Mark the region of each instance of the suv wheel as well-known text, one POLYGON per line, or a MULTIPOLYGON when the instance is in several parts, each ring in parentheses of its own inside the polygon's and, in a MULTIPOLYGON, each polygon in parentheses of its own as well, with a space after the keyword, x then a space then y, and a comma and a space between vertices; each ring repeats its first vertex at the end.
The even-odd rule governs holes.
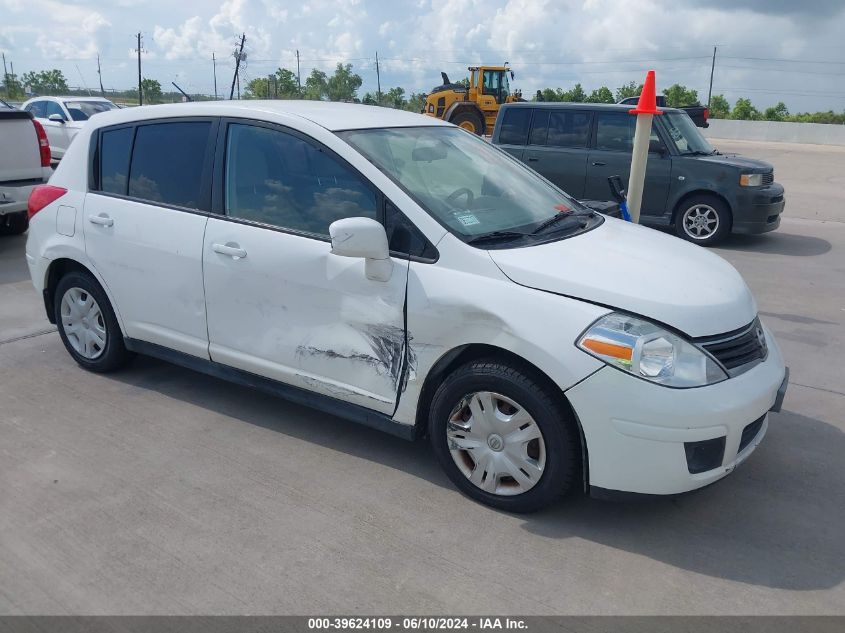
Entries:
POLYGON ((513 512, 531 512, 548 505, 566 493, 572 486, 578 471, 579 440, 577 429, 570 413, 532 373, 492 360, 479 360, 467 364, 452 373, 440 386, 434 396, 429 416, 430 440, 438 460, 454 484, 467 495, 490 506, 513 512))
POLYGON ((63 343, 70 354, 79 365, 93 372, 108 372, 123 366, 131 357, 131 353, 126 350, 121 332, 112 308, 104 292, 96 280, 90 274, 81 272, 72 272, 62 277, 57 285, 54 297, 55 320, 63 343))
POLYGON ((675 229, 678 236, 686 240, 704 246, 710 246, 720 241, 730 232, 732 219, 730 211, 724 202, 714 196, 701 195, 690 198, 682 203, 676 216, 675 229))
POLYGON ((29 223, 28 215, 25 213, 15 213, 0 217, 0 235, 19 235, 23 233, 28 229, 29 223))

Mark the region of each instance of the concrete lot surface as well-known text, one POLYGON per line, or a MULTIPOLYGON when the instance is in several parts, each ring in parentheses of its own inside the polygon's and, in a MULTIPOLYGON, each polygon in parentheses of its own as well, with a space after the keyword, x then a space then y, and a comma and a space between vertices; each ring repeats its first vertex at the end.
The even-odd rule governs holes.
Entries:
POLYGON ((756 294, 761 315, 777 335, 793 374, 783 413, 772 415, 767 438, 749 460, 717 486, 676 499, 619 504, 574 497, 546 512, 528 516, 507 515, 468 501, 448 483, 425 443, 414 444, 156 361, 140 358, 126 371, 105 377, 77 369, 46 320, 25 271, 23 238, 0 238, 0 614, 323 614, 327 613, 670 614, 845 614, 845 370, 845 214, 843 207, 845 148, 715 141, 718 148, 774 161, 777 179, 787 187, 787 213, 780 230, 767 236, 732 238, 718 252, 738 267, 756 294))

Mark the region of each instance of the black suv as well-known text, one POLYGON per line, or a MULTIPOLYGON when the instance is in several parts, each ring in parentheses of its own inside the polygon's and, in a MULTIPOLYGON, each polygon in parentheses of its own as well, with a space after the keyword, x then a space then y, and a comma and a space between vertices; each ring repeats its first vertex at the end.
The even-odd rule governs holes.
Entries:
MULTIPOLYGON (((704 138, 686 113, 679 109, 665 108, 662 115, 654 116, 640 222, 657 228, 673 226, 680 237, 701 245, 715 244, 730 232, 752 234, 770 231, 778 228, 784 205, 784 188, 774 181, 772 165, 758 160, 718 153, 704 138)), ((565 103, 514 103, 501 106, 491 141, 524 162, 575 198, 589 200, 609 200, 611 195, 607 177, 619 174, 627 185, 636 117, 630 114, 628 105, 565 103)))

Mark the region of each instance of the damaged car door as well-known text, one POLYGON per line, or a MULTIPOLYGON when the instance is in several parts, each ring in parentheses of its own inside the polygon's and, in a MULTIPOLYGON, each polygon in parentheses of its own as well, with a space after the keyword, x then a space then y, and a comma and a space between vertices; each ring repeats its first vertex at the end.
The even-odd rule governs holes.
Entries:
POLYGON ((367 278, 365 259, 332 254, 328 227, 337 220, 348 218, 380 219, 380 194, 343 160, 301 133, 271 125, 231 122, 226 125, 222 174, 222 217, 209 219, 204 242, 204 273, 211 360, 392 415, 403 377, 406 349, 404 306, 408 267, 405 261, 391 258, 388 279, 367 278))

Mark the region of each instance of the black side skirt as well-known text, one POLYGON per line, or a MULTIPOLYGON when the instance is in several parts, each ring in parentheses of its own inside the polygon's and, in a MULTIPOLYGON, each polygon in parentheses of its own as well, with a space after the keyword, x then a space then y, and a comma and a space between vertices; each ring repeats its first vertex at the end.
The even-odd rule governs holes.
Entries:
POLYGON ((183 353, 156 344, 125 337, 124 342, 128 350, 155 358, 237 384, 253 388, 295 403, 300 404, 409 440, 416 439, 416 426, 398 424, 388 416, 361 406, 260 376, 222 364, 183 353))

